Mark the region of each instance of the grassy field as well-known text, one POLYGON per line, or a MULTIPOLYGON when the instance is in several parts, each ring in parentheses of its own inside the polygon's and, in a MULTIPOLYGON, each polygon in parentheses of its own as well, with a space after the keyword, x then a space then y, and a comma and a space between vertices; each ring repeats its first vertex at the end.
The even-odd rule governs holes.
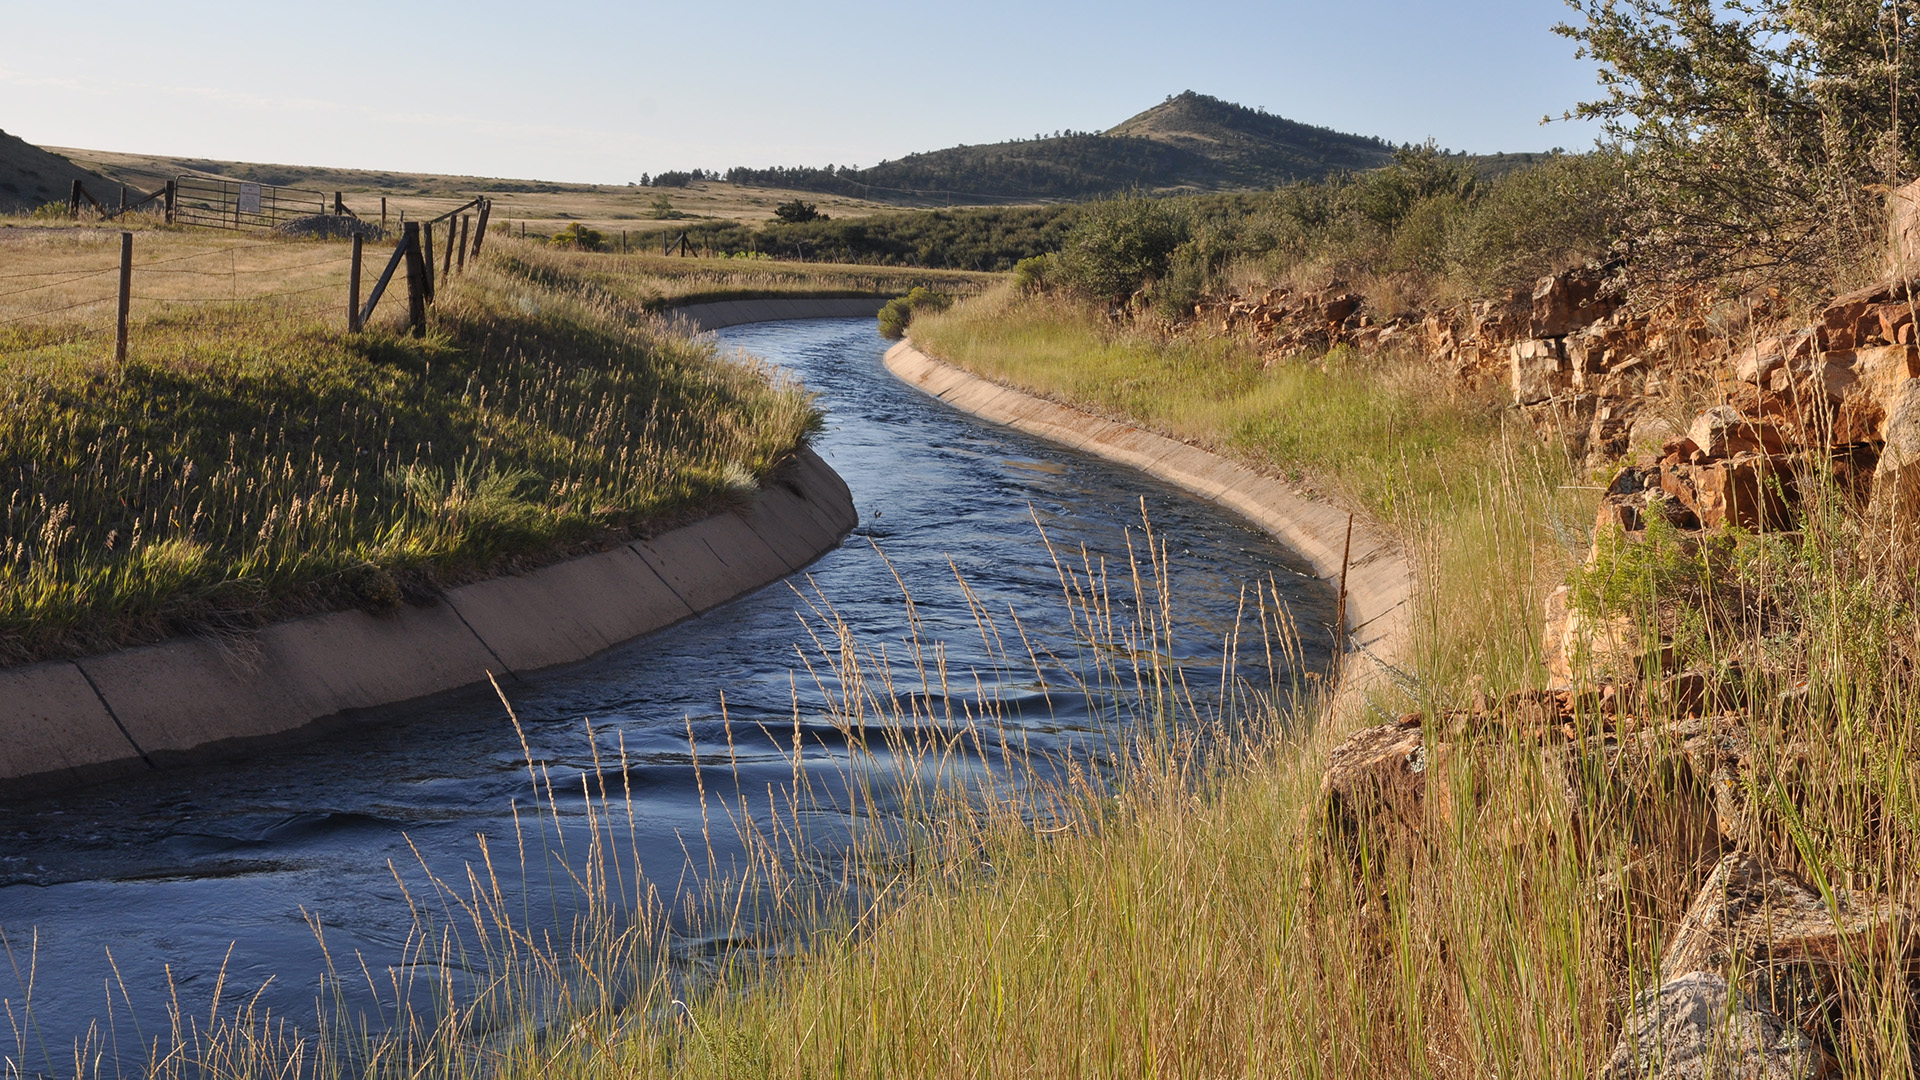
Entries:
POLYGON ((277 617, 342 606, 387 607, 442 587, 646 531, 742 497, 818 423, 804 390, 672 332, 652 315, 673 302, 730 296, 872 294, 929 281, 965 288, 966 276, 614 256, 492 236, 485 259, 445 287, 424 339, 404 337, 405 288, 389 291, 367 335, 345 335, 348 244, 147 227, 136 231, 129 361, 112 362, 117 230, 0 222, 0 470, 10 491, 0 530, 0 663, 81 654, 180 633, 239 631, 277 617))
MULTIPOLYGON (((759 223, 773 219, 773 208, 798 196, 832 217, 848 217, 900 209, 897 205, 837 196, 700 180, 681 188, 631 186, 626 184, 588 184, 222 161, 66 148, 50 148, 76 164, 146 194, 178 176, 207 174, 328 193, 342 191, 344 200, 360 217, 378 219, 382 195, 394 220, 404 210, 411 221, 440 214, 481 193, 495 199, 494 222, 545 236, 575 221, 607 233, 617 242, 624 233, 632 246, 658 245, 663 232, 676 236, 688 226, 704 222, 759 223), (680 218, 656 220, 657 202, 663 196, 680 218)), ((118 196, 114 193, 94 193, 106 203, 118 196)))

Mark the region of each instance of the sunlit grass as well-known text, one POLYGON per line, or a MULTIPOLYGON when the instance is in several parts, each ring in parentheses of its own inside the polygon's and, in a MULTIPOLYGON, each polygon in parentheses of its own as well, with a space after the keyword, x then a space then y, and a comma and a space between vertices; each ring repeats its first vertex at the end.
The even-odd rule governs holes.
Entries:
MULTIPOLYGON (((403 334, 404 284, 389 292, 368 334, 343 334, 346 244, 221 238, 151 229, 135 248, 167 267, 210 267, 194 302, 147 303, 135 313, 126 365, 116 365, 98 319, 84 310, 0 325, 0 474, 9 490, 0 524, 0 662, 79 654, 195 629, 241 630, 278 616, 341 606, 386 607, 501 568, 507 560, 545 560, 723 506, 785 457, 819 424, 807 394, 754 362, 720 356, 713 344, 679 337, 618 292, 588 285, 538 246, 493 240, 486 258, 444 285, 423 340, 403 334), (325 272, 324 304, 298 297, 250 298, 325 272)), ((55 261, 53 280, 118 249, 113 234, 62 230, 1 237, 24 247, 18 266, 55 261)))

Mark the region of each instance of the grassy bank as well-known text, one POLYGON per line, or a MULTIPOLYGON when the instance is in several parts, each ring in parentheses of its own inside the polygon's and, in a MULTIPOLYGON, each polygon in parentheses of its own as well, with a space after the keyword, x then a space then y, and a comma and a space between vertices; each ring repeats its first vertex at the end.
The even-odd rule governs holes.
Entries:
POLYGON ((389 294, 369 334, 343 334, 348 245, 143 229, 137 234, 130 352, 124 367, 112 361, 112 306, 117 230, 0 229, 10 276, 0 298, 0 465, 10 493, 0 527, 0 664, 80 654, 181 633, 239 631, 277 617, 346 606, 387 608, 443 587, 654 529, 740 498, 814 430, 818 420, 803 389, 667 330, 649 314, 665 303, 697 296, 875 290, 892 283, 847 272, 765 274, 753 268, 665 266, 494 238, 484 259, 444 287, 423 340, 399 332, 405 293, 389 294))
MULTIPOLYGON (((768 831, 747 824, 753 858, 694 895, 647 898, 635 923, 619 916, 621 761, 588 799, 596 864, 563 889, 586 895, 589 916, 564 947, 521 933, 493 882, 437 885, 464 913, 423 929, 423 950, 484 941, 489 992, 433 1015, 396 1015, 394 1035, 301 1043, 245 1016, 194 1052, 235 1074, 287 1073, 293 1060, 327 1074, 433 1071, 448 1075, 1582 1077, 1595 1076, 1702 879, 1733 842, 1715 832, 1714 799, 1753 825, 1743 844, 1834 890, 1863 887, 1912 904, 1919 799, 1906 749, 1918 715, 1905 681, 1912 590, 1862 571, 1873 547, 1840 505, 1815 499, 1802 532, 1607 553, 1584 573, 1593 501, 1560 453, 1486 398, 1458 390, 1413 359, 1332 357, 1266 367, 1247 343, 1117 326, 1101 311, 989 293, 914 322, 918 345, 979 373, 1204 444, 1381 517, 1403 536, 1419 569, 1412 659, 1365 700, 1246 693, 1221 710, 1194 704, 1158 647, 1173 631, 1158 581, 1177 548, 1137 554, 1130 576, 1062 562, 1062 592, 1094 642, 1074 693, 1114 732, 1110 776, 1045 774, 1009 751, 996 697, 940 670, 937 645, 907 633, 923 685, 896 685, 895 640, 870 641, 814 608, 829 722, 849 740, 841 762, 867 824, 846 865, 823 865, 807 839, 814 807, 799 778, 768 831), (1701 618, 1686 647, 1727 663, 1755 641, 1798 657, 1805 693, 1755 696, 1735 732, 1780 766, 1766 782, 1703 790, 1682 766, 1644 768, 1610 751, 1565 760, 1516 724, 1461 739, 1430 729, 1425 811, 1393 844, 1342 841, 1315 812, 1329 747, 1355 729, 1412 709, 1440 712, 1543 681, 1539 623, 1545 594, 1573 574, 1609 613, 1652 619, 1663 596, 1692 595, 1701 618)), ((1844 1076, 1910 1076, 1904 958, 1898 949, 1845 958, 1850 1003, 1824 1036, 1846 1052, 1844 1076)), ((978 685, 1008 685, 1035 644, 980 610, 982 640, 1002 641, 1002 667, 978 685)), ((1246 632, 1267 634, 1285 663, 1283 619, 1252 598, 1246 632)))
MULTIPOLYGON (((1569 483, 1568 463, 1484 401, 1455 393, 1415 362, 1342 358, 1264 369, 1241 343, 1121 328, 1071 304, 986 297, 914 321, 921 348, 991 378, 1192 440, 1329 491, 1394 523, 1414 553, 1420 576, 1412 664, 1361 707, 1326 713, 1303 731, 1276 709, 1252 708, 1244 752, 1204 761, 1171 751, 1138 757, 1113 796, 1070 800, 1076 826, 1057 833, 1017 798, 995 815, 968 815, 958 853, 898 875, 901 901, 859 938, 827 938, 753 992, 710 997, 697 1028, 726 1036, 681 1039, 694 1074, 754 1075, 1584 1077, 1600 1074, 1635 995, 1659 983, 1658 961, 1707 874, 1727 851, 1744 851, 1816 884, 1827 906, 1913 903, 1920 804, 1906 750, 1918 716, 1910 686, 1913 577, 1885 574, 1887 554, 1842 500, 1811 497, 1803 532, 1772 538, 1737 532, 1695 547, 1655 537, 1646 546, 1605 546, 1585 570, 1594 492, 1569 483), (1719 738, 1764 762, 1757 773, 1721 773, 1666 750, 1590 749, 1563 759, 1520 725, 1429 731, 1426 810, 1393 844, 1344 846, 1315 814, 1329 747, 1357 727, 1414 707, 1431 716, 1543 680, 1539 625, 1545 592, 1572 576, 1597 617, 1682 623, 1670 632, 1690 669, 1748 674, 1719 738), (1754 674, 1762 656, 1802 680, 1786 687, 1754 674)), ((1854 1077, 1912 1075, 1911 998, 1901 944, 1850 951, 1834 970, 1839 996, 1793 1003, 1778 968, 1773 998, 1854 1077)), ((1685 713, 1657 695, 1645 704, 1644 731, 1685 713)))
POLYGON ((1019 801, 971 820, 964 852, 902 882, 905 899, 860 940, 827 940, 756 992, 710 998, 700 1029, 728 1032, 724 1053, 696 1040, 680 1045, 706 1070, 733 1075, 1588 1076, 1609 1047, 1623 961, 1658 948, 1657 920, 1617 934, 1596 926, 1575 849, 1554 840, 1549 773, 1531 748, 1503 744, 1461 761, 1450 776, 1461 809, 1427 860, 1348 878, 1325 861, 1312 814, 1327 749, 1355 727, 1397 712, 1530 685, 1540 679, 1536 623, 1543 599, 1570 565, 1569 517, 1588 512, 1582 495, 1562 490, 1569 466, 1486 398, 1457 391, 1416 363, 1342 356, 1268 369, 1241 339, 1167 338, 1152 330, 1121 328, 1074 304, 993 294, 914 321, 920 348, 989 378, 1198 443, 1380 516, 1407 538, 1421 569, 1414 659, 1404 681, 1384 680, 1372 699, 1304 729, 1275 701, 1239 714, 1250 735, 1237 753, 1202 761, 1171 749, 1139 756, 1114 796, 1073 799, 1074 829, 1037 831, 1019 801), (1507 844, 1486 829, 1503 818, 1545 824, 1507 844))

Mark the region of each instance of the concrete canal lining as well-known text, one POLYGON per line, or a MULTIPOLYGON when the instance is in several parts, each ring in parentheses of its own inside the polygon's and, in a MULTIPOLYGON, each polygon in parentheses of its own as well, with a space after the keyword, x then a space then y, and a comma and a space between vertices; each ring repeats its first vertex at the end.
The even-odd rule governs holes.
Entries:
MULTIPOLYGON (((1374 660, 1395 666, 1406 663, 1410 637, 1413 584, 1411 565, 1382 527, 1365 517, 1299 494, 1284 482, 1177 440, 1073 409, 979 377, 919 352, 908 340, 888 350, 884 363, 898 378, 962 411, 1141 471, 1228 508, 1263 528, 1307 560, 1319 577, 1337 588, 1345 565, 1348 596, 1346 614, 1348 641, 1374 660), (1351 520, 1351 555, 1345 545, 1351 520)), ((1378 665, 1362 661, 1347 665, 1348 682, 1368 683, 1378 665)))
MULTIPOLYGON (((803 449, 744 511, 722 513, 670 532, 536 570, 452 589, 436 604, 377 615, 351 610, 297 619, 224 640, 185 638, 88 658, 0 669, 0 800, 233 753, 314 727, 342 722, 355 712, 579 660, 697 614, 793 573, 834 547, 858 521, 847 485, 817 455, 803 449)), ((875 316, 888 296, 824 298, 775 297, 681 305, 664 315, 695 333, 756 321, 875 316)))
POLYGON ((808 449, 774 475, 749 508, 721 513, 663 534, 535 570, 454 588, 431 607, 405 606, 387 615, 348 610, 293 620, 225 641, 185 638, 93 657, 0 670, 0 797, 15 797, 233 753, 313 727, 346 722, 351 713, 588 658, 619 643, 655 631, 787 576, 833 548, 858 521, 849 490, 839 476, 808 449))

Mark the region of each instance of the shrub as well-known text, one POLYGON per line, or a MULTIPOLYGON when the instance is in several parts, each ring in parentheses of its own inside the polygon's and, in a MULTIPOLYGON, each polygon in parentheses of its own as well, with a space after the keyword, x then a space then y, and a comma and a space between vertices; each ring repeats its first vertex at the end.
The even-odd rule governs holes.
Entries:
POLYGON ((1099 204, 1069 233, 1058 259, 1061 280, 1067 286, 1090 297, 1115 303, 1124 302, 1147 283, 1165 273, 1173 252, 1187 239, 1188 227, 1185 219, 1163 201, 1136 198, 1099 204))
POLYGON ((821 214, 814 204, 805 202, 797 197, 790 201, 775 207, 774 214, 779 221, 795 224, 818 220, 829 220, 828 215, 821 214))
POLYGON ((1782 0, 1720 5, 1692 0, 1581 0, 1582 24, 1556 27, 1597 63, 1605 97, 1579 106, 1579 116, 1601 120, 1609 137, 1632 147, 1630 199, 1636 263, 1672 279, 1701 280, 1737 271, 1826 285, 1847 272, 1876 240, 1884 220, 1882 190, 1920 172, 1920 113, 1901 102, 1920 81, 1920 24, 1894 0, 1857 0, 1814 4, 1782 0))
POLYGON ((570 247, 585 251, 598 251, 604 246, 604 235, 598 231, 576 222, 559 231, 550 238, 549 243, 555 246, 570 247))
POLYGON ((950 295, 922 287, 915 287, 907 295, 890 300, 880 311, 878 316, 880 333, 888 339, 898 339, 904 336, 914 314, 920 311, 941 311, 950 306, 954 300, 950 295))
POLYGON ((1014 265, 1013 284, 1018 291, 1030 294, 1048 291, 1053 287, 1056 270, 1053 256, 1045 253, 1021 259, 1014 265))

